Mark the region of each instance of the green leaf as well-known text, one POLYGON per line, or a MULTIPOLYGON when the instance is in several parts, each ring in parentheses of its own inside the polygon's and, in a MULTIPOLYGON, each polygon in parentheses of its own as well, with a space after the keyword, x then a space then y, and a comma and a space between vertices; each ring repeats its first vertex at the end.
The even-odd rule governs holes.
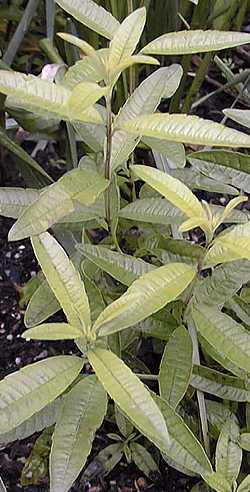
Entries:
POLYGON ((243 258, 250 260, 250 222, 238 225, 228 231, 224 231, 215 238, 210 249, 205 257, 204 263, 204 267, 210 267, 215 265, 219 263, 224 263, 230 261, 237 260, 243 258))
POLYGON ((204 476, 204 479, 209 486, 214 490, 216 490, 216 492, 232 492, 232 488, 230 482, 229 482, 225 479, 223 475, 217 472, 212 472, 211 474, 207 475, 204 476))
POLYGON ((238 191, 233 187, 209 177, 202 174, 202 173, 195 169, 189 168, 184 169, 180 169, 172 170, 168 173, 175 178, 179 179, 181 181, 192 190, 194 189, 210 191, 212 187, 215 193, 220 193, 233 195, 237 195, 238 191))
POLYGON ((206 175, 240 189, 246 192, 250 192, 250 181, 249 164, 250 160, 248 155, 235 152, 220 150, 213 150, 209 151, 203 151, 191 153, 187 157, 188 161, 196 168, 206 175))
POLYGON ((114 407, 115 413, 115 417, 116 423, 118 427, 120 432, 125 438, 129 437, 132 433, 133 431, 133 427, 132 423, 128 420, 120 410, 118 406, 115 403, 114 407))
POLYGON ((161 194, 175 206, 179 208, 188 217, 192 218, 195 216, 203 218, 207 220, 206 214, 201 204, 194 194, 180 181, 157 169, 146 166, 137 165, 131 167, 134 173, 161 194))
POLYGON ((250 37, 247 33, 210 30, 186 30, 184 31, 174 32, 163 35, 149 43, 141 52, 146 53, 164 55, 177 55, 207 52, 221 50, 250 43, 250 37))
POLYGON ((250 475, 247 475, 243 481, 241 483, 237 489, 237 492, 249 492, 250 482, 250 475))
MULTIPOLYGON (((158 152, 166 158, 171 167, 177 168, 181 168, 185 167, 186 161, 185 149, 183 144, 159 139, 153 138, 149 138, 145 137, 141 141, 154 150, 158 152)), ((161 169, 158 167, 161 171, 166 169, 161 169)))
POLYGON ((94 1, 90 0, 56 0, 56 3, 62 7, 67 13, 71 15, 77 20, 81 23, 85 25, 96 32, 109 39, 112 39, 119 26, 118 20, 113 17, 110 13, 103 8, 98 5, 94 1))
POLYGON ((124 443, 120 442, 118 443, 112 444, 106 447, 100 451, 90 463, 86 469, 83 474, 83 479, 87 481, 91 480, 96 477, 99 477, 100 473, 104 476, 108 475, 120 461, 122 458, 124 446, 124 443))
POLYGON ((236 295, 228 301, 226 305, 226 307, 233 311, 236 315, 245 325, 250 326, 250 305, 242 299, 239 295, 236 295))
POLYGON ((165 452, 167 458, 174 461, 178 465, 185 468, 190 471, 202 475, 212 472, 212 468, 208 458, 202 446, 195 436, 184 422, 184 421, 167 402, 154 394, 153 395, 154 399, 159 407, 165 419, 169 431, 170 441, 170 445, 166 453, 165 452))
POLYGON ((95 246, 88 244, 84 245, 79 245, 78 248, 81 253, 98 267, 106 272, 123 284, 129 286, 142 275, 154 269, 154 266, 140 259, 127 255, 118 253, 108 249, 103 246, 95 246))
POLYGON ((12 431, 16 427, 24 422, 51 402, 67 388, 77 376, 83 367, 83 360, 77 357, 71 356, 59 356, 52 357, 25 367, 18 371, 9 375, 0 382, 0 395, 1 399, 0 420, 0 434, 12 431))
POLYGON ((61 416, 57 422, 53 436, 51 453, 50 458, 50 488, 51 492, 67 492, 79 474, 84 465, 91 450, 92 444, 96 431, 101 425, 107 410, 107 396, 102 386, 94 376, 88 376, 76 384, 71 391, 68 392, 65 398, 61 416))
POLYGON ((142 276, 131 285, 125 294, 108 306, 98 318, 93 329, 99 332, 99 336, 104 336, 116 332, 140 322, 163 307, 168 303, 176 299, 192 281, 196 274, 196 268, 192 266, 181 263, 171 263, 147 273, 142 276))
POLYGON ((235 321, 229 316, 223 313, 215 308, 203 305, 199 306, 196 306, 193 311, 193 317, 198 331, 207 342, 223 355, 224 355, 235 365, 249 373, 250 371, 250 334, 244 327, 235 321))
POLYGON ((249 401, 250 397, 250 393, 246 386, 245 382, 241 379, 236 377, 227 375, 203 366, 194 366, 193 370, 193 374, 191 380, 191 385, 195 388, 203 392, 211 394, 216 396, 225 400, 244 402, 249 401))
POLYGON ((136 375, 126 366, 124 362, 111 352, 99 348, 95 348, 87 353, 90 363, 95 371, 97 376, 110 396, 139 431, 150 440, 164 452, 165 452, 169 445, 169 437, 167 428, 161 412, 148 391, 136 375))
POLYGON ((250 147, 250 136, 217 123, 191 115, 175 114, 163 113, 154 114, 141 116, 132 119, 119 125, 120 129, 132 134, 164 139, 182 143, 211 146, 234 147, 250 147))
POLYGON ((246 110, 234 109, 230 108, 228 109, 224 109, 223 111, 225 115, 234 121, 235 121, 241 125, 245 126, 248 128, 250 128, 250 110, 246 110))
POLYGON ((118 27, 110 44, 109 62, 109 71, 113 69, 122 62, 126 58, 132 55, 139 41, 146 22, 146 11, 145 7, 133 11, 130 15, 126 17, 120 26, 118 27))
POLYGON ((242 457, 242 451, 239 445, 240 435, 240 430, 239 425, 236 418, 232 416, 225 422, 223 426, 217 443, 216 450, 216 471, 224 477, 229 483, 234 484, 239 474, 241 465, 242 457))
POLYGON ((104 63, 105 58, 107 54, 107 49, 102 49, 97 51, 96 51, 91 55, 86 56, 82 59, 78 61, 73 65, 69 67, 64 77, 62 82, 64 86, 69 89, 72 89, 80 83, 85 81, 86 82, 93 82, 98 83, 106 79, 107 75, 104 63))
POLYGON ((240 435, 239 443, 242 449, 247 451, 250 452, 250 433, 245 432, 240 435))
POLYGON ((62 397, 58 397, 38 412, 33 414, 30 418, 18 426, 14 430, 0 435, 0 449, 5 446, 14 441, 24 439, 36 433, 41 431, 45 428, 52 426, 56 421, 60 413, 62 405, 62 397))
POLYGON ((121 209, 119 214, 120 218, 123 218, 141 222, 149 222, 149 223, 166 225, 173 224, 181 224, 185 220, 185 216, 180 210, 169 203, 165 200, 160 198, 143 198, 135 201, 126 206, 121 209))
POLYGON ((157 108, 160 102, 163 97, 171 97, 177 89, 181 79, 183 71, 180 65, 174 64, 168 67, 164 67, 157 70, 143 81, 135 90, 120 110, 114 122, 114 126, 116 129, 113 136, 111 154, 111 161, 112 169, 116 169, 120 165, 126 160, 139 142, 140 138, 140 132, 135 136, 131 136, 123 131, 117 130, 117 127, 121 124, 140 115, 154 112, 157 108))
POLYGON ((151 478, 155 473, 159 473, 159 469, 156 463, 150 453, 145 447, 140 444, 136 442, 131 442, 130 447, 132 459, 135 464, 138 468, 141 471, 149 478, 151 478))
POLYGON ((7 492, 7 490, 0 476, 0 492, 7 492))
POLYGON ((90 44, 83 40, 78 37, 68 33, 61 32, 57 32, 57 36, 58 36, 65 41, 77 47, 86 55, 95 55, 95 50, 90 44))
POLYGON ((69 214, 74 211, 74 199, 86 205, 92 204, 108 185, 108 181, 103 178, 96 173, 88 170, 74 169, 64 175, 55 183, 44 189, 35 200, 35 201, 28 206, 11 229, 9 235, 9 240, 18 240, 28 236, 40 234, 62 219, 69 214))
POLYGON ((47 324, 43 324, 39 326, 34 327, 27 330, 22 334, 22 338, 34 340, 61 340, 74 339, 81 338, 83 335, 82 331, 77 328, 66 323, 49 323, 47 324))
POLYGON ((182 325, 174 331, 166 345, 161 361, 160 367, 159 378, 160 396, 170 404, 175 409, 186 393, 192 373, 193 346, 191 338, 186 329, 182 325))
POLYGON ((210 400, 206 400, 206 408, 208 421, 211 426, 216 429, 216 430, 219 434, 226 420, 234 415, 230 409, 224 404, 216 401, 210 400))
MULTIPOLYGON (((38 187, 41 187, 54 181, 33 158, 19 145, 9 138, 5 131, 0 128, 0 144, 4 147, 10 152, 14 154, 17 158, 21 160, 23 164, 33 178, 38 187)), ((2 70, 0 74, 1 75, 2 70)))
POLYGON ((114 85, 117 79, 123 71, 130 67, 131 67, 136 64, 141 64, 160 65, 159 61, 156 59, 150 56, 140 55, 132 55, 134 56, 129 56, 124 58, 123 61, 116 66, 115 65, 112 71, 111 70, 110 78, 112 81, 113 85, 114 85))
POLYGON ((70 108, 70 113, 74 117, 70 119, 72 119, 81 121, 82 112, 86 110, 106 94, 109 90, 109 88, 99 86, 99 85, 93 82, 85 81, 76 85, 73 89, 70 96, 68 101, 68 105, 70 108))
POLYGON ((24 321, 26 327, 29 328, 38 325, 57 312, 61 309, 60 305, 58 301, 46 280, 44 280, 40 286, 36 290, 32 296, 28 305, 25 312, 24 321))
POLYGON ((29 456, 25 461, 25 464, 22 470, 21 479, 21 486, 38 485, 43 482, 48 474, 48 462, 49 454, 51 446, 52 428, 44 430, 41 435, 37 438, 29 456))
POLYGON ((37 237, 32 237, 32 243, 33 249, 51 289, 54 293, 63 309, 70 325, 79 328, 85 335, 90 326, 90 312, 88 300, 83 283, 78 272, 75 268, 73 264, 69 259, 64 250, 55 239, 48 233, 44 233, 37 237))
POLYGON ((12 188, 13 187, 7 188, 0 188, 0 215, 13 218, 18 218, 30 204, 36 200, 39 196, 39 191, 34 189, 12 188))
POLYGON ((239 366, 235 364, 224 354, 217 350, 209 343, 199 334, 198 338, 204 352, 221 365, 221 367, 227 370, 233 374, 243 379, 247 377, 247 373, 244 369, 237 367, 239 366))

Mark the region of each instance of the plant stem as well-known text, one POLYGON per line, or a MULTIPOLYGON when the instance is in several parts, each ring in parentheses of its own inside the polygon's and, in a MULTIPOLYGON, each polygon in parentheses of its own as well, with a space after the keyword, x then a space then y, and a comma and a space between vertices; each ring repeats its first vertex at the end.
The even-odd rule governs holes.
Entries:
MULTIPOLYGON (((111 181, 112 175, 111 162, 112 140, 112 121, 111 92, 106 97, 106 114, 107 112, 106 119, 106 155, 104 168, 105 176, 107 180, 111 181)), ((109 186, 105 193, 105 204, 106 218, 108 225, 110 225, 111 219, 110 195, 109 190, 109 186)))

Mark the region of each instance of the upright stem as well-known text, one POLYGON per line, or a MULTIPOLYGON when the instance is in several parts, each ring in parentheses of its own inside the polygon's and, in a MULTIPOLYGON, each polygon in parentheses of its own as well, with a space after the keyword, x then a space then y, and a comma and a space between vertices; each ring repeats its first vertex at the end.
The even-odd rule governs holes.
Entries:
MULTIPOLYGON (((111 163, 112 140, 112 117, 111 96, 110 92, 106 97, 106 111, 107 115, 106 116, 106 147, 105 170, 105 178, 111 181, 112 174, 111 163)), ((111 214, 110 199, 109 186, 105 193, 105 203, 106 219, 109 226, 111 221, 111 214)))

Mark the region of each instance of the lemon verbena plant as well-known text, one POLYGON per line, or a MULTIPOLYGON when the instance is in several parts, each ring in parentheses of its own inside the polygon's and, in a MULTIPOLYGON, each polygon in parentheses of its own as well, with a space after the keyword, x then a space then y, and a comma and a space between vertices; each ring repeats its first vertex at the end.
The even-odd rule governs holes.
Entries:
MULTIPOLYGON (((192 115, 160 113, 157 109, 162 99, 172 98, 182 80, 182 67, 176 63, 161 67, 158 57, 222 50, 250 42, 250 34, 234 32, 190 30, 164 34, 136 52, 146 21, 146 8, 135 10, 121 23, 106 10, 90 0, 57 0, 57 4, 81 23, 107 39, 107 47, 97 50, 81 38, 65 33, 58 33, 63 40, 79 48, 83 58, 70 67, 63 66, 53 81, 12 71, 0 70, 0 92, 6 96, 6 110, 36 118, 37 123, 58 125, 62 120, 88 146, 88 153, 56 182, 32 163, 34 174, 40 178, 38 188, 0 188, 1 214, 18 219, 9 232, 9 240, 15 241, 30 237, 34 251, 42 271, 26 311, 24 338, 28 340, 73 340, 82 356, 70 355, 54 356, 27 366, 0 381, 0 440, 1 446, 47 428, 53 429, 50 456, 50 492, 67 492, 85 466, 95 434, 106 417, 108 402, 115 405, 116 421, 123 438, 113 434, 117 463, 123 452, 147 473, 157 470, 157 465, 147 450, 137 443, 138 433, 153 444, 166 462, 186 474, 200 477, 210 488, 219 492, 249 491, 250 476, 240 475, 243 451, 250 449, 249 413, 241 419, 241 427, 237 416, 238 404, 249 401, 250 345, 250 300, 248 283, 250 279, 250 225, 247 213, 235 208, 246 201, 250 190, 249 155, 224 148, 250 148, 250 135, 192 115), (112 111, 118 80, 125 71, 138 64, 153 66, 151 73, 135 88, 117 114, 112 111), (138 339, 151 337, 162 358, 158 375, 147 372, 138 359, 138 339), (223 193, 231 197, 225 207, 197 199, 192 189, 223 193), (137 145, 152 150, 157 167, 137 164, 133 153, 137 145), (101 245, 90 244, 92 228, 106 229, 106 238, 101 245), (65 323, 45 322, 49 317, 61 309, 65 312, 65 323), (208 148, 186 154, 184 144, 204 146, 208 148), (147 379, 159 382, 159 392, 148 391, 147 379), (194 244, 192 232, 194 228, 200 232, 200 244, 194 244), (193 424, 187 409, 191 405, 197 418, 193 424), (82 370, 87 361, 94 372, 89 375, 82 370), (139 231, 136 237, 131 234, 131 225, 139 231)), ((250 122, 249 111, 228 110, 227 115, 246 125, 250 122)))

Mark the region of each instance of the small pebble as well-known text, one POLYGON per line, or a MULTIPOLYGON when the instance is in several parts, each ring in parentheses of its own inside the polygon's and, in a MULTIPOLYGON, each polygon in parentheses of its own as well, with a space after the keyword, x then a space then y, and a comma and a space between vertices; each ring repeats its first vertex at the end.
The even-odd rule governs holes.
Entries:
POLYGON ((8 334, 10 335, 7 335, 6 339, 10 341, 14 340, 13 339, 13 335, 12 334, 8 334))
POLYGON ((15 359, 15 363, 16 365, 20 365, 21 361, 21 358, 20 357, 16 357, 15 359))

